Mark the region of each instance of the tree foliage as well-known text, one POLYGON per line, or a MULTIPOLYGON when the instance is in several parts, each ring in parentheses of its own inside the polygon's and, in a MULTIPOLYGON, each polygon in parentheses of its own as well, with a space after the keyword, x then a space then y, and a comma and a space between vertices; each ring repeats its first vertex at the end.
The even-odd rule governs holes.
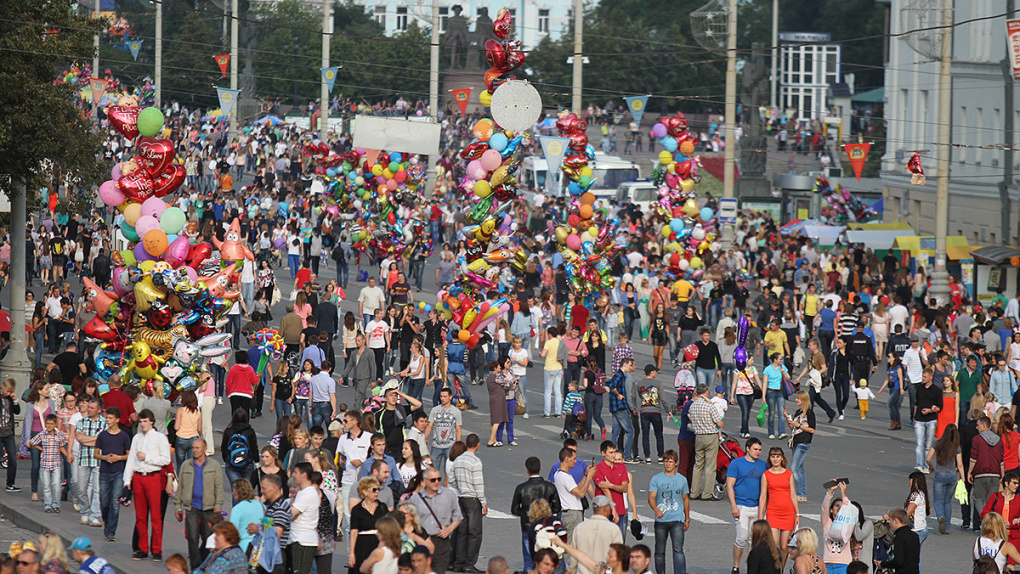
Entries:
POLYGON ((76 86, 54 83, 59 65, 66 66, 70 61, 83 62, 91 60, 94 54, 93 39, 100 23, 70 12, 67 4, 42 0, 4 0, 4 18, 0 20, 0 111, 0 174, 12 177, 0 179, 0 188, 10 196, 16 180, 25 182, 29 191, 48 186, 52 177, 73 180, 84 186, 98 182, 105 168, 97 161, 96 154, 99 147, 99 136, 90 132, 89 122, 71 101, 76 86))

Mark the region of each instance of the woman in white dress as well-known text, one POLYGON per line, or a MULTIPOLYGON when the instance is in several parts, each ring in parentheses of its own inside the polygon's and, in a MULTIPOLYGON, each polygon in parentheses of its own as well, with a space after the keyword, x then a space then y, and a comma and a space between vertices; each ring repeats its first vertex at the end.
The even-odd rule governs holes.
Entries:
POLYGON ((379 540, 379 545, 360 566, 360 573, 365 574, 397 574, 397 559, 401 550, 401 540, 402 528, 394 518, 386 516, 379 519, 376 523, 376 535, 379 540))
POLYGON ((873 321, 872 328, 875 340, 877 357, 883 357, 884 349, 885 345, 888 341, 890 318, 884 303, 878 302, 874 310, 872 321, 873 321))
POLYGON ((1011 341, 1007 348, 1007 361, 1009 368, 1013 370, 1015 375, 1020 374, 1020 331, 1014 330, 1011 335, 1011 341))

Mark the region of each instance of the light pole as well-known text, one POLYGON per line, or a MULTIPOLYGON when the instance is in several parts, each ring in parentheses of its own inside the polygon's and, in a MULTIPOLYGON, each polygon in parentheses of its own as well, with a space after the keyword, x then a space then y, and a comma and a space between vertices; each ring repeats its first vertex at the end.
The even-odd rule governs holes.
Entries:
MULTIPOLYGON (((94 50, 95 50, 92 67, 92 77, 100 78, 99 71, 100 36, 98 32, 94 37, 94 50)), ((98 109, 98 103, 93 97, 92 108, 92 116, 93 120, 97 125, 99 124, 98 109)), ((100 16, 100 0, 95 0, 94 5, 94 10, 93 15, 94 19, 98 20, 100 16)))
POLYGON ((583 48, 583 0, 574 0, 574 42, 572 92, 572 111, 580 117, 582 113, 583 60, 582 54, 583 48))
MULTIPOLYGON (((430 48, 429 102, 429 114, 433 123, 438 123, 439 95, 440 29, 440 12, 437 0, 432 0, 430 48)), ((434 190, 436 185, 437 167, 438 158, 433 154, 428 157, 428 161, 426 182, 431 182, 434 190)))
MULTIPOLYGON (((236 90, 238 85, 238 21, 239 17, 238 0, 232 0, 231 5, 231 71, 230 86, 232 90, 236 90)), ((229 123, 229 141, 232 141, 237 135, 237 118, 239 111, 239 107, 235 102, 231 109, 229 123)), ((234 91, 234 97, 236 98, 238 92, 234 91)))
MULTIPOLYGON (((322 0, 323 20, 323 24, 322 53, 321 66, 323 70, 329 67, 330 55, 330 38, 332 30, 330 24, 330 0, 322 0)), ((329 95, 327 83, 323 74, 319 74, 321 83, 320 90, 320 142, 326 142, 327 135, 329 108, 329 95)))
POLYGON ((778 50, 777 46, 778 36, 778 24, 779 20, 778 13, 778 4, 779 0, 773 0, 772 15, 772 32, 770 44, 771 44, 771 79, 770 102, 770 108, 775 109, 777 105, 777 87, 778 83, 777 70, 778 50))
MULTIPOLYGON (((27 231, 25 225, 16 224, 11 226, 11 261, 10 304, 11 310, 10 319, 11 323, 10 328, 11 343, 2 365, 5 376, 13 378, 16 384, 16 396, 20 396, 21 390, 27 387, 33 366, 27 357, 25 296, 26 290, 26 272, 27 260, 25 247, 27 231)), ((13 180, 14 188, 11 194, 11 222, 27 222, 27 191, 25 183, 17 178, 13 180)))
POLYGON ((154 82, 154 92, 155 106, 159 109, 161 102, 161 79, 162 73, 161 69, 162 63, 162 8, 163 0, 156 0, 156 7, 155 38, 155 59, 154 82))

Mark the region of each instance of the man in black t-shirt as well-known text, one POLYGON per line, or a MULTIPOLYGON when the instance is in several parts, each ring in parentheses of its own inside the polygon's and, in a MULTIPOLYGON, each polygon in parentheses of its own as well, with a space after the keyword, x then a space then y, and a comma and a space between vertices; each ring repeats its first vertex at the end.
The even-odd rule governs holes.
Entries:
POLYGON ((100 504, 105 536, 108 541, 113 541, 116 535, 120 506, 117 502, 123 488, 123 477, 125 465, 131 445, 131 437, 120 428, 119 422, 121 415, 119 407, 106 407, 104 413, 108 428, 101 432, 96 439, 95 457, 100 461, 99 470, 100 478, 99 482, 100 504))
POLYGON ((79 375, 84 376, 86 373, 86 366, 77 350, 77 345, 72 341, 67 344, 65 351, 55 356, 47 367, 47 371, 57 368, 61 374, 62 378, 62 383, 67 391, 70 391, 74 378, 79 375))
POLYGON ((413 303, 413 295, 410 291, 410 286, 403 272, 398 272, 397 280, 390 288, 391 301, 393 305, 399 308, 407 305, 413 303))

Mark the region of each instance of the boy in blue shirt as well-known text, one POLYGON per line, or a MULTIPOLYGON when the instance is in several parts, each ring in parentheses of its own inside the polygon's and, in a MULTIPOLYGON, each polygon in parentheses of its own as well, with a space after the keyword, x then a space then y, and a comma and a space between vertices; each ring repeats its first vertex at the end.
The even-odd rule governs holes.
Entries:
POLYGON ((690 491, 686 477, 677 472, 679 457, 675 451, 667 450, 663 456, 664 471, 652 477, 649 485, 648 502, 655 514, 654 530, 655 534, 655 545, 654 554, 655 572, 662 574, 666 573, 665 554, 667 536, 672 540, 673 572, 677 574, 686 572, 686 560, 683 547, 685 533, 690 525, 690 491))
POLYGON ((767 469, 766 461, 760 459, 763 444, 759 439, 752 437, 745 442, 745 456, 731 461, 727 469, 726 480, 726 491, 736 529, 736 536, 733 548, 733 569, 738 571, 744 548, 750 548, 752 525, 758 516, 758 507, 761 485, 761 477, 767 469))

